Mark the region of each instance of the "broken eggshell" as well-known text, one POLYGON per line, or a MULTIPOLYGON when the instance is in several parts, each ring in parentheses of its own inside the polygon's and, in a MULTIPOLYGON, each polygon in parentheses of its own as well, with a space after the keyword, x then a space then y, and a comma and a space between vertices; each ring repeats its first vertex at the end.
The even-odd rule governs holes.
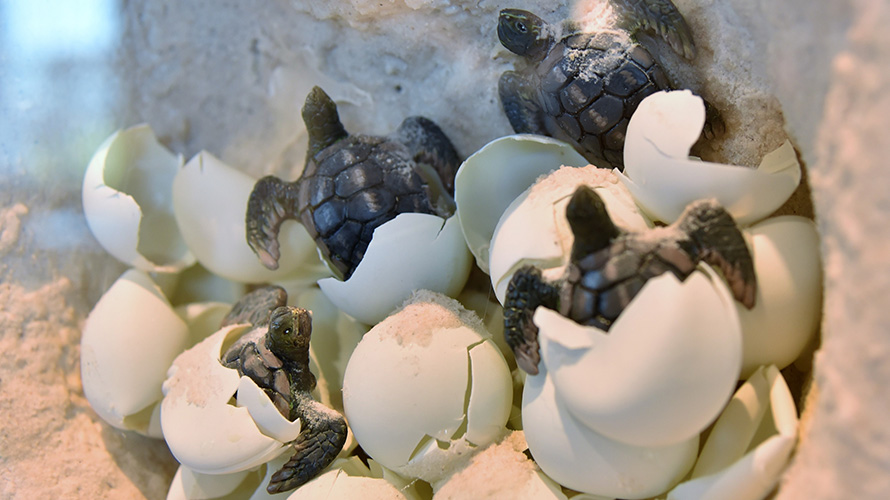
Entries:
POLYGON ((489 273, 489 247, 499 219, 510 204, 540 177, 564 165, 581 167, 590 163, 569 144, 543 136, 521 134, 502 137, 492 141, 466 159, 460 167, 455 178, 455 200, 457 213, 466 242, 478 265, 484 272, 489 273))
POLYGON ((445 477, 452 468, 472 454, 474 448, 491 443, 504 433, 512 402, 512 381, 506 362, 483 328, 480 319, 452 299, 426 291, 415 294, 404 307, 371 329, 355 349, 346 369, 343 391, 345 414, 359 444, 374 460, 398 473, 433 483, 445 477))
POLYGON ((697 435, 714 421, 735 389, 741 364, 742 336, 736 308, 728 288, 713 270, 705 265, 681 283, 672 273, 665 273, 648 281, 607 332, 594 327, 582 326, 550 309, 539 307, 534 314, 534 322, 538 326, 542 362, 547 368, 558 398, 579 422, 608 438, 635 446, 667 446, 687 441, 697 435))
POLYGON ((161 387, 170 364, 190 343, 190 333, 187 324, 172 308, 164 295, 146 273, 133 269, 124 273, 103 295, 86 319, 81 340, 81 374, 84 393, 92 407, 101 418, 116 428, 135 431, 154 437, 161 437, 153 408, 162 398, 161 387))
POLYGON ((278 270, 270 270, 263 266, 257 256, 247 244, 245 233, 245 217, 248 198, 257 180, 227 165, 207 152, 201 152, 189 161, 177 174, 172 185, 174 215, 187 244, 201 264, 213 273, 233 281, 247 283, 267 282, 309 276, 316 278, 329 274, 317 257, 316 245, 303 226, 294 221, 286 221, 282 224, 279 238, 281 253, 278 270))
POLYGON ((516 270, 525 265, 532 265, 542 270, 544 277, 552 280, 561 277, 569 260, 573 236, 565 215, 566 206, 577 187, 582 184, 592 187, 602 198, 612 219, 618 227, 626 231, 644 231, 650 226, 648 219, 641 215, 629 193, 611 170, 588 166, 584 167, 562 167, 539 179, 513 200, 501 216, 491 238, 489 265, 491 282, 498 300, 503 304, 509 282, 516 270))
POLYGON ((800 183, 801 168, 793 148, 787 141, 776 150, 766 155, 757 169, 701 161, 688 157, 690 148, 698 139, 705 121, 705 109, 702 99, 687 90, 654 93, 643 100, 632 117, 627 130, 624 153, 625 159, 624 173, 617 173, 643 210, 654 220, 670 223, 677 219, 689 203, 700 199, 715 198, 733 217, 739 225, 747 225, 767 217, 785 203, 800 183))
POLYGON ((735 500, 761 500, 774 488, 797 442, 798 420, 795 404, 787 385, 776 366, 759 367, 738 390, 714 425, 703 447, 690 479, 680 484, 668 494, 668 500, 698 500, 731 498, 735 500))
POLYGON ((82 197, 85 218, 92 233, 103 248, 120 261, 145 271, 176 272, 192 265, 195 260, 180 232, 173 214, 171 187, 174 179, 183 162, 182 158, 173 154, 161 145, 148 125, 141 125, 116 132, 103 142, 91 159, 84 175, 82 197))
POLYGON ((382 320, 406 300, 416 290, 424 289, 451 296, 457 295, 463 287, 469 275, 472 261, 461 233, 458 219, 453 216, 446 220, 434 215, 417 213, 404 213, 376 228, 363 258, 350 278, 346 281, 330 278, 319 280, 318 285, 325 294, 338 308, 363 323, 375 324, 382 320))

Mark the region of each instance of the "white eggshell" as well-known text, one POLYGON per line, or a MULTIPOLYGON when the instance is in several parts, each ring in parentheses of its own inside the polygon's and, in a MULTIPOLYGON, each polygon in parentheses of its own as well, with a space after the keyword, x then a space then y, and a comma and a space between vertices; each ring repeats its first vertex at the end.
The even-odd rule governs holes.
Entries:
POLYGON ((705 109, 701 98, 686 90, 655 93, 643 100, 631 118, 626 135, 624 174, 618 173, 639 204, 653 219, 669 223, 677 219, 688 204, 699 199, 715 198, 726 208, 739 224, 746 225, 764 218, 780 207, 796 189, 801 179, 801 169, 793 148, 787 140, 781 147, 765 156, 757 169, 694 160, 688 157, 690 147, 698 139, 705 120, 705 109))
POLYGON ((233 492, 249 475, 249 471, 243 471, 230 474, 223 474, 211 475, 194 472, 184 466, 180 465, 169 487, 166 500, 207 500, 222 497, 233 492))
POLYGON ((546 137, 522 134, 507 136, 494 140, 466 159, 457 172, 455 179, 455 200, 463 234, 478 266, 487 273, 489 269, 489 246, 497 224, 503 213, 514 199, 534 183, 537 178, 562 166, 584 166, 589 163, 568 144, 546 137))
POLYGON ((209 336, 219 330, 220 325, 225 317, 231 309, 231 304, 216 302, 203 302, 187 304, 175 308, 176 313, 185 321, 189 329, 189 341, 186 348, 191 347, 209 336))
POLYGON ((81 341, 81 373, 84 392, 92 407, 105 421, 117 428, 148 432, 151 408, 142 423, 146 425, 133 428, 125 418, 144 411, 162 398, 161 387, 171 362, 188 345, 189 333, 187 325, 174 311, 165 297, 145 273, 138 270, 129 270, 122 275, 100 299, 86 320, 81 341))
POLYGON ((178 229, 173 213, 171 186, 173 179, 182 163, 182 158, 172 154, 159 143, 149 125, 141 125, 114 133, 98 149, 90 161, 84 176, 82 195, 85 218, 91 231, 105 250, 123 262, 145 271, 176 272, 193 264, 195 260, 178 229))
POLYGON ((530 451, 545 474, 563 486, 582 492, 626 499, 637 499, 653 497, 668 490, 682 479, 693 465, 698 448, 698 435, 678 444, 661 447, 638 447, 612 440, 588 428, 575 419, 558 396, 551 377, 543 365, 538 375, 527 377, 523 393, 522 414, 523 427, 530 451))
POLYGON ((282 224, 279 239, 281 254, 278 269, 273 271, 265 268, 247 244, 245 229, 245 217, 248 199, 256 180, 244 173, 232 168, 205 151, 190 160, 179 172, 173 181, 173 204, 176 220, 189 247, 202 265, 212 272, 233 281, 252 283, 294 278, 301 274, 310 273, 314 276, 324 275, 314 241, 299 223, 289 220, 282 224))
POLYGON ((749 310, 739 304, 738 309, 743 331, 743 354, 742 377, 748 376, 760 365, 776 364, 781 370, 798 358, 818 330, 821 315, 822 293, 822 271, 819 236, 815 224, 808 219, 795 216, 783 216, 768 219, 744 230, 752 253, 758 284, 755 307, 749 310))
POLYGON ((573 235, 565 216, 566 207, 573 193, 580 184, 590 186, 601 196, 615 224, 626 231, 641 231, 649 228, 648 220, 641 215, 629 193, 612 171, 589 166, 584 168, 572 167, 561 168, 540 179, 521 194, 506 208, 492 236, 489 261, 491 281, 498 299, 503 305, 507 287, 515 271, 524 265, 533 265, 543 271, 544 275, 555 279, 561 277, 570 257, 573 235))
MULTIPOLYGON (((506 363, 491 341, 480 335, 481 323, 473 314, 459 308, 457 301, 427 293, 428 301, 421 300, 411 303, 370 330, 355 349, 346 370, 343 392, 346 417, 360 445, 373 458, 385 467, 401 472, 406 466, 417 472, 428 461, 442 462, 444 468, 459 457, 458 448, 469 454, 470 438, 474 439, 472 445, 485 445, 503 432, 512 401, 512 384, 506 363), (436 442, 449 443, 447 450, 441 450, 436 442), (464 445, 456 444, 458 439, 463 439, 464 445)), ((435 481, 438 477, 426 476, 426 480, 435 481)), ((442 475, 446 471, 438 470, 434 475, 442 475)))
POLYGON ((406 496, 399 491, 395 486, 384 479, 359 476, 351 476, 342 470, 336 469, 324 473, 298 489, 288 496, 288 500, 364 499, 373 500, 405 500, 406 496))
POLYGON ((292 422, 286 419, 280 412, 265 392, 250 377, 242 376, 239 382, 237 396, 237 407, 246 407, 260 431, 264 434, 284 443, 290 442, 296 439, 300 433, 301 423, 299 419, 292 422))
POLYGON ((164 436, 171 451, 180 463, 197 472, 208 474, 223 474, 246 470, 264 463, 282 453, 286 448, 284 444, 260 431, 247 408, 228 404, 239 388, 240 378, 236 370, 224 367, 220 361, 222 347, 248 331, 250 327, 243 325, 233 325, 222 329, 180 355, 174 360, 164 385, 164 397, 161 407, 161 422, 164 436))
POLYGON ((445 220, 438 216, 418 213, 404 213, 376 228, 371 241, 363 258, 350 278, 346 281, 330 278, 320 280, 318 284, 327 297, 341 310, 360 321, 370 325, 382 320, 406 300, 416 290, 425 289, 451 296, 457 295, 466 283, 472 262, 456 216, 445 220))
POLYGON ((736 393, 712 429, 689 480, 677 486, 668 495, 668 500, 704 500, 708 499, 759 500, 765 497, 775 486, 797 442, 798 421, 794 401, 787 386, 776 366, 760 367, 736 393))
POLYGON ((738 317, 728 287, 712 272, 693 272, 682 284, 671 272, 650 279, 608 331, 582 326, 547 308, 538 308, 534 316, 539 332, 542 360, 547 367, 559 398, 576 418, 588 427, 612 439, 637 446, 664 446, 687 441, 712 423, 733 393, 740 371, 742 340, 738 317))

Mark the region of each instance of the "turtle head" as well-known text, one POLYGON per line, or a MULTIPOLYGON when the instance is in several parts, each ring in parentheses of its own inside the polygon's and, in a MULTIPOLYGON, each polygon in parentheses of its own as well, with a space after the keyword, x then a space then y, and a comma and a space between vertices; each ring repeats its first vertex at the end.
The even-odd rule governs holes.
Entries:
POLYGON ((311 312, 305 309, 287 306, 281 306, 272 311, 266 340, 267 346, 274 354, 284 360, 308 363, 309 346, 312 327, 312 319, 311 312))
POLYGON ((585 185, 580 185, 575 190, 566 208, 566 216, 574 236, 572 252, 573 261, 609 246, 614 238, 618 237, 620 232, 609 216, 602 198, 591 188, 585 185))
POLYGON ((309 156, 313 156, 337 141, 347 136, 348 134, 339 119, 336 103, 319 87, 315 86, 308 94, 301 112, 309 137, 309 145, 308 152, 309 156))
POLYGON ((505 9, 500 11, 497 31, 500 42, 505 48, 518 55, 523 56, 532 61, 540 61, 545 57, 553 42, 553 36, 548 24, 544 20, 528 11, 516 9, 505 9))

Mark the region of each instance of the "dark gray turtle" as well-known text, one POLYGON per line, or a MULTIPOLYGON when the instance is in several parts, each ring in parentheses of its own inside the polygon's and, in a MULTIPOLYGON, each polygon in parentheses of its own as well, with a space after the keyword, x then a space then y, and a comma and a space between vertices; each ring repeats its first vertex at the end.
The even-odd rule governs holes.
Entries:
POLYGON ((315 240, 323 254, 344 279, 349 278, 363 257, 375 228, 404 212, 437 214, 447 218, 453 211, 453 184, 459 158, 451 142, 434 123, 423 117, 408 117, 395 132, 386 137, 348 134, 339 120, 336 104, 320 88, 315 87, 307 98, 301 113, 309 135, 309 146, 304 171, 298 180, 290 183, 273 176, 267 176, 257 182, 249 199, 246 221, 248 243, 266 267, 276 269, 279 256, 277 237, 280 225, 285 219, 298 217, 315 240))
POLYGON ((311 313, 305 309, 285 306, 287 296, 283 289, 276 287, 265 287, 252 292, 241 299, 223 321, 223 326, 248 322, 254 325, 254 329, 240 338, 227 349, 221 360, 224 366, 237 370, 240 375, 249 377, 268 394, 278 410, 290 421, 300 419, 301 432, 292 445, 296 452, 271 478, 266 490, 270 493, 277 493, 297 488, 313 478, 333 461, 344 445, 347 435, 347 426, 342 415, 314 400, 310 394, 316 384, 316 378, 309 369, 309 347, 312 324, 311 313))
POLYGON ((735 299, 750 309, 755 304, 756 278, 750 253, 743 237, 731 216, 715 200, 700 200, 689 205, 676 223, 666 227, 659 227, 640 233, 623 233, 613 224, 599 195, 587 186, 580 186, 573 195, 566 209, 566 216, 574 235, 571 257, 565 276, 556 283, 545 283, 539 270, 531 266, 520 268, 511 279, 506 295, 504 315, 506 340, 513 350, 519 366, 531 374, 536 374, 540 358, 537 339, 538 331, 531 318, 537 306, 547 307, 580 324, 608 330, 649 279, 670 271, 682 282, 695 270, 699 262, 703 261, 719 269, 725 278, 735 299))
MULTIPOLYGON (((499 80, 499 94, 505 112, 515 132, 553 136, 571 143, 592 163, 600 167, 623 167, 623 146, 630 117, 644 98, 658 91, 672 89, 668 78, 649 52, 634 40, 632 33, 639 29, 650 29, 660 33, 676 52, 690 59, 696 54, 691 33, 682 16, 670 0, 610 0, 619 21, 612 29, 589 33, 577 32, 570 24, 565 28, 570 34, 558 40, 559 30, 530 12, 514 9, 504 9, 499 14, 498 36, 501 43, 512 52, 524 57, 525 67, 516 72, 506 71, 499 80)), ((704 135, 710 137, 723 132, 723 123, 712 106, 706 105, 709 117, 704 135)))

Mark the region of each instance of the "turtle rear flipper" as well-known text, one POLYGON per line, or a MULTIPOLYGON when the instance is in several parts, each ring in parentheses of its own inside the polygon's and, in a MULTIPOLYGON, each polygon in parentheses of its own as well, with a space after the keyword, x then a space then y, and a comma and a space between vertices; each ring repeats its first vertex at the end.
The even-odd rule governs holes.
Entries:
POLYGON ((533 375, 537 374, 540 357, 538 338, 538 329, 531 318, 539 305, 555 310, 558 306, 558 288, 544 281, 540 270, 532 266, 525 266, 516 271, 509 283, 504 305, 504 332, 506 341, 513 351, 518 366, 528 373, 533 375))
POLYGON ((744 238, 730 214, 714 200, 700 200, 689 205, 679 219, 677 225, 689 238, 685 246, 690 254, 719 269, 723 274, 735 298, 749 309, 754 306, 757 286, 752 257, 744 238))
POLYGON ((543 112, 535 99, 534 90, 522 76, 512 71, 507 71, 500 77, 498 86, 499 96, 506 115, 512 127, 516 133, 524 133, 542 135, 551 135, 543 121, 543 112))
POLYGON ((287 491, 299 487, 315 477, 332 462, 343 448, 347 435, 347 426, 342 416, 313 400, 306 393, 299 405, 294 405, 300 419, 302 428, 298 437, 293 443, 295 454, 271 478, 266 490, 271 494, 287 491))
POLYGON ((246 233, 247 243, 257 255, 264 266, 273 270, 277 269, 280 255, 278 236, 281 225, 286 219, 298 219, 298 182, 286 182, 274 176, 266 176, 259 180, 255 185, 249 197, 246 215, 246 233))
POLYGON ((450 197, 454 195, 454 178, 457 170, 460 165, 460 159, 452 143, 440 128, 433 121, 421 116, 413 116, 405 119, 397 130, 390 135, 392 139, 405 145, 416 163, 430 165, 436 172, 441 182, 450 197))
POLYGON ((675 52, 689 59, 693 59, 696 52, 692 34, 682 15, 671 0, 611 0, 616 12, 620 15, 623 26, 631 32, 635 32, 639 29, 651 30, 665 40, 675 52))

